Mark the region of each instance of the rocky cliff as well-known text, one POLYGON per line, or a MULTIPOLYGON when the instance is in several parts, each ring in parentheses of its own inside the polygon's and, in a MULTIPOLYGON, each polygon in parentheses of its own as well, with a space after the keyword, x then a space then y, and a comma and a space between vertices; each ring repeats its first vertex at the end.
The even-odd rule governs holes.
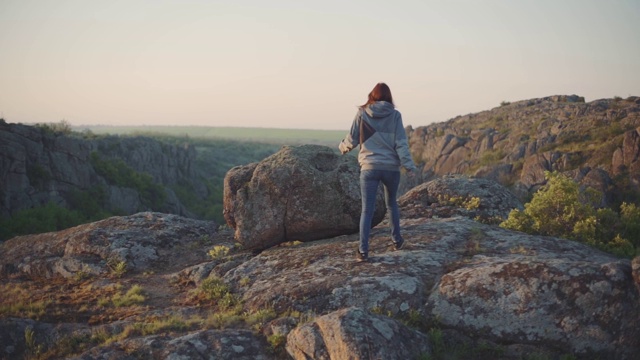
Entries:
POLYGON ((106 136, 92 138, 52 131, 48 128, 13 124, 0 121, 0 217, 7 217, 22 209, 34 208, 51 202, 67 208, 74 204, 86 194, 98 202, 98 206, 111 212, 129 214, 146 210, 155 210, 189 216, 190 214, 180 201, 172 189, 175 184, 188 184, 205 197, 207 189, 200 181, 195 165, 195 149, 187 145, 182 147, 165 144, 149 138, 106 136))
POLYGON ((604 194, 603 205, 620 199, 619 195, 633 193, 637 196, 640 186, 640 97, 602 99, 586 103, 582 97, 573 96, 553 96, 507 103, 490 110, 456 117, 446 122, 408 129, 411 152, 415 160, 423 164, 424 178, 428 179, 447 174, 466 174, 495 180, 510 188, 523 199, 545 182, 544 170, 565 172, 582 184, 595 188, 604 194))
POLYGON ((485 359, 635 359, 640 351, 640 259, 621 259, 576 242, 556 238, 528 235, 473 221, 475 217, 500 215, 508 208, 522 206, 508 192, 487 180, 449 177, 416 188, 400 199, 403 233, 408 245, 401 251, 392 251, 387 220, 372 230, 371 249, 372 263, 355 262, 358 234, 346 235, 304 243, 290 241, 257 253, 236 246, 231 230, 217 229, 214 223, 157 213, 141 213, 125 217, 116 217, 54 233, 17 237, 0 245, 0 358, 143 359, 485 359), (453 198, 478 199, 467 205, 453 198))

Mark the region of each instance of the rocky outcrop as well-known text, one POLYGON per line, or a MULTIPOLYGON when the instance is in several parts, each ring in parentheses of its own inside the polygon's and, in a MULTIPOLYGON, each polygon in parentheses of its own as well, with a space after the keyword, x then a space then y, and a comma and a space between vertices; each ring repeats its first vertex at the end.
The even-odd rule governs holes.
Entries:
POLYGON ((438 320, 443 327, 498 343, 531 345, 560 352, 587 355, 599 354, 604 358, 627 357, 638 349, 637 330, 639 311, 638 293, 633 280, 629 261, 615 258, 581 244, 560 239, 539 237, 517 233, 459 218, 426 221, 422 219, 402 222, 409 244, 406 251, 389 252, 388 237, 378 231, 372 240, 373 266, 364 268, 351 262, 354 253, 356 237, 349 246, 341 239, 296 249, 274 249, 263 253, 224 275, 233 284, 244 278, 251 279, 251 284, 239 289, 247 305, 258 307, 273 303, 279 309, 295 308, 299 311, 332 311, 353 306, 366 309, 381 308, 392 314, 405 314, 412 310, 421 313, 426 322, 438 320), (302 267, 301 259, 311 259, 309 265, 302 267))
MULTIPOLYGON (((301 146, 285 146, 277 153, 260 162, 233 168, 227 173, 224 183, 224 215, 228 225, 234 228, 236 239, 248 248, 263 249, 288 241, 308 241, 358 232, 361 209, 361 199, 359 183, 359 167, 354 156, 339 156, 329 147, 314 145, 303 145, 301 146)), ((372 225, 378 224, 383 218, 385 211, 384 201, 380 192, 372 225)))
POLYGON ((469 178, 462 176, 446 176, 419 185, 409 191, 398 199, 398 203, 402 211, 402 216, 408 218, 443 218, 455 216, 462 216, 487 222, 498 223, 507 218, 512 209, 522 210, 523 206, 516 196, 505 188, 494 181, 480 178, 469 178))
POLYGON ((463 174, 491 179, 510 187, 519 198, 524 199, 546 182, 544 171, 557 171, 572 175, 581 185, 593 187, 604 192, 603 204, 608 206, 617 191, 640 191, 638 156, 640 149, 637 130, 640 125, 640 97, 631 97, 624 99, 603 99, 585 103, 583 97, 560 95, 508 103, 487 111, 456 117, 448 121, 427 126, 407 129, 412 156, 423 164, 423 175, 426 180, 449 174, 463 174), (594 170, 594 175, 585 175, 594 170))
POLYGON ((213 222, 190 219, 169 214, 155 213, 140 213, 123 217, 114 217, 61 231, 42 234, 19 236, 6 241, 0 249, 0 275, 5 277, 17 275, 34 279, 60 277, 71 279, 81 272, 89 276, 107 276, 112 272, 112 268, 118 263, 129 271, 144 271, 158 262, 167 261, 167 257, 185 252, 182 256, 195 256, 179 249, 183 243, 195 242, 214 236, 216 232, 216 226, 213 222))
POLYGON ((132 213, 147 210, 155 210, 187 216, 191 215, 178 198, 172 189, 175 184, 188 184, 203 197, 207 195, 206 186, 200 182, 195 165, 195 148, 191 146, 182 147, 165 144, 149 138, 108 136, 96 138, 85 138, 78 135, 53 132, 45 128, 15 124, 8 124, 3 121, 0 125, 0 210, 0 216, 7 217, 22 209, 37 207, 50 202, 69 208, 80 194, 87 194, 95 200, 99 200, 98 207, 117 213, 132 213), (144 189, 137 189, 134 185, 119 181, 115 165, 121 164, 132 171, 150 176, 150 182, 162 189, 165 198, 152 206, 144 200, 154 201, 158 196, 149 196, 145 199, 144 189), (104 165, 102 169, 97 168, 96 159, 104 165))
POLYGON ((295 359, 328 359, 409 359, 431 353, 427 336, 385 316, 374 315, 364 310, 356 308, 347 308, 319 317, 310 323, 304 324, 289 333, 287 340, 287 351, 295 359))
POLYGON ((636 184, 640 184, 640 127, 637 129, 631 130, 624 133, 622 144, 620 148, 616 149, 613 155, 612 166, 614 175, 628 174, 636 184))
MULTIPOLYGON (((517 343, 541 343, 552 344, 578 354, 600 354, 604 357, 611 356, 611 343, 629 350, 638 346, 637 341, 628 341, 619 336, 639 336, 640 332, 637 327, 638 292, 632 285, 630 262, 599 257, 585 264, 586 259, 572 252, 565 261, 552 257, 540 256, 523 261, 519 253, 499 259, 494 256, 480 257, 471 260, 471 264, 444 274, 427 301, 427 307, 432 315, 438 317, 444 326, 461 329, 467 334, 480 333, 487 339, 517 343), (624 314, 634 314, 634 320, 624 318, 624 314)), ((525 249, 521 252, 532 251, 540 254, 540 250, 525 249)))

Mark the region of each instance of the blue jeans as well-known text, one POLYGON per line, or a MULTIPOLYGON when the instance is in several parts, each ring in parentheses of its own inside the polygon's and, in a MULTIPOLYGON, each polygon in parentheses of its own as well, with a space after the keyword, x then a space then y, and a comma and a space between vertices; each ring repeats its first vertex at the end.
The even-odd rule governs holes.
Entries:
POLYGON ((400 171, 378 170, 362 170, 360 174, 360 182, 362 201, 362 210, 360 220, 360 236, 359 251, 364 254, 368 254, 369 246, 369 238, 376 202, 376 196, 379 183, 383 182, 386 207, 390 211, 392 240, 396 243, 401 241, 399 221, 399 210, 396 197, 400 179, 400 171))

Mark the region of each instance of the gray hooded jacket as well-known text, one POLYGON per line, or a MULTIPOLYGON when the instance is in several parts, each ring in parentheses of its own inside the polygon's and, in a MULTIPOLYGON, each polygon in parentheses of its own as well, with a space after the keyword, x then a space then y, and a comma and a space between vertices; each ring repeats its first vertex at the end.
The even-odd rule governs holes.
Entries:
POLYGON ((401 166, 410 171, 415 171, 416 167, 409 152, 409 147, 400 112, 395 109, 392 103, 379 101, 358 110, 349 133, 338 147, 343 155, 360 144, 360 149, 358 160, 362 170, 371 170, 369 169, 399 171, 401 166))

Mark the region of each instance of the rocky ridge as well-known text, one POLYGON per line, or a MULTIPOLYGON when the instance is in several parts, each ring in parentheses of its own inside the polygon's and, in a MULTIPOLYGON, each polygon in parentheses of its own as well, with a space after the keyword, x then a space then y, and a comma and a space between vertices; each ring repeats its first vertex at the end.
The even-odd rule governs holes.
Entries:
POLYGON ((415 128, 407 127, 411 153, 414 158, 423 164, 423 177, 427 180, 447 174, 463 174, 495 180, 511 189, 523 200, 545 182, 544 171, 559 171, 567 174, 580 183, 598 190, 604 194, 603 205, 622 200, 619 193, 632 191, 637 193, 640 189, 640 97, 603 99, 587 102, 581 97, 574 95, 558 95, 503 104, 491 110, 456 117, 445 122, 415 128))
POLYGON ((0 303, 4 312, 0 324, 0 355, 8 358, 39 353, 41 357, 124 359, 154 358, 295 359, 444 358, 517 359, 534 355, 554 360, 570 354, 577 359, 633 359, 640 350, 639 257, 632 262, 568 240, 522 234, 465 218, 478 215, 443 198, 436 191, 465 198, 479 197, 478 212, 499 213, 504 205, 518 200, 482 195, 486 181, 452 177, 448 183, 429 184, 402 199, 402 226, 407 248, 393 252, 386 220, 372 230, 371 263, 357 263, 354 258, 358 240, 357 233, 303 243, 285 243, 257 253, 237 248, 231 230, 215 229, 214 224, 164 214, 146 213, 109 219, 55 233, 16 238, 0 244, 0 303), (115 296, 137 285, 143 289, 144 302, 116 307, 115 296), (203 298, 198 290, 214 284, 228 290, 230 297, 203 298), (113 271, 109 259, 115 256, 130 269, 119 278, 113 271), (28 294, 33 307, 20 307, 17 294, 28 294), (429 205, 430 211, 415 211, 423 199, 437 199, 429 205), (232 315, 224 303, 236 301, 232 315), (206 256, 225 247, 230 251, 206 256), (56 266, 38 266, 34 264, 60 264, 56 266), (37 303, 44 309, 37 313, 37 303))

